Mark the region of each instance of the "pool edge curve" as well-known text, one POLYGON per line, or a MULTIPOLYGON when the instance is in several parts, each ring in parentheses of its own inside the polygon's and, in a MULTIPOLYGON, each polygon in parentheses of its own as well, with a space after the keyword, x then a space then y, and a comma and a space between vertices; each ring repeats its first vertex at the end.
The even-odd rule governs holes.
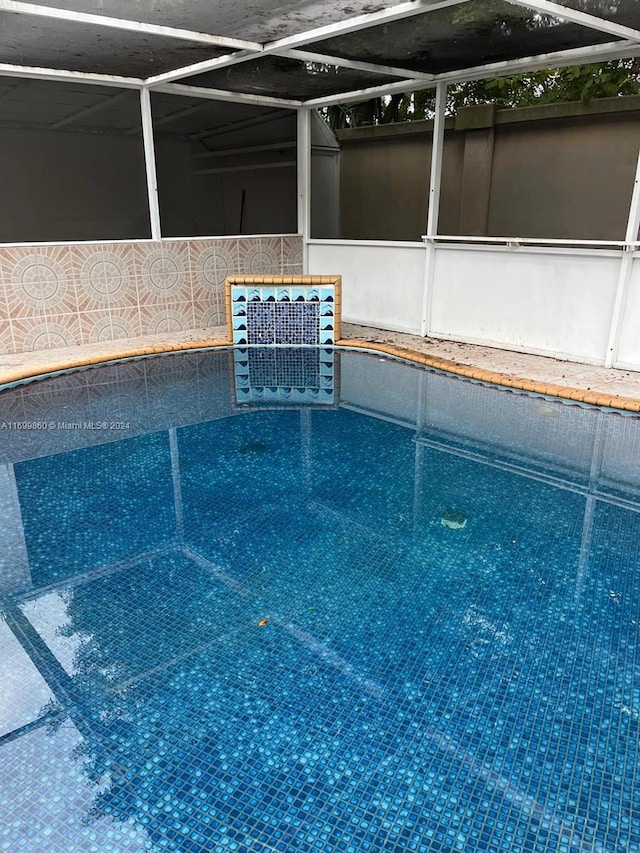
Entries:
MULTIPOLYGON (((409 348, 381 342, 364 341, 360 339, 338 339, 335 348, 384 354, 410 362, 472 380, 527 393, 539 394, 572 402, 629 412, 640 413, 640 399, 525 378, 466 364, 453 360, 418 352, 409 348)), ((21 383, 77 369, 133 359, 185 351, 232 348, 232 344, 227 339, 206 339, 139 346, 88 355, 79 353, 75 356, 55 361, 45 366, 39 366, 0 369, 0 390, 21 383)))

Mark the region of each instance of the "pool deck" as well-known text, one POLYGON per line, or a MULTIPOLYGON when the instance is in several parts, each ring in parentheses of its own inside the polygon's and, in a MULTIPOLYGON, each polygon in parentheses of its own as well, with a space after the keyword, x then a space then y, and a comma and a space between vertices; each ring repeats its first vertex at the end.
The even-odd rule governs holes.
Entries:
MULTIPOLYGON (((534 393, 629 411, 640 412, 640 372, 620 369, 614 369, 494 348, 429 338, 343 323, 341 345, 393 355, 479 381, 485 381, 534 393)), ((0 354, 0 386, 25 380, 53 372, 122 359, 170 352, 228 345, 225 326, 106 342, 17 354, 0 354)))

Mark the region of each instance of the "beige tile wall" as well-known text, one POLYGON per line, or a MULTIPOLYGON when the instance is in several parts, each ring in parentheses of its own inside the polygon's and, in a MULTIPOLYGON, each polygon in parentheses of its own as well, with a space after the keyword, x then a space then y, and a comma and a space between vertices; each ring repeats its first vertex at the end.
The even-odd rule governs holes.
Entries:
POLYGON ((300 236, 279 236, 67 245, 0 247, 0 352, 15 353, 120 339, 141 335, 222 325, 225 321, 224 281, 227 275, 246 273, 265 274, 290 274, 302 272, 302 244, 300 236))

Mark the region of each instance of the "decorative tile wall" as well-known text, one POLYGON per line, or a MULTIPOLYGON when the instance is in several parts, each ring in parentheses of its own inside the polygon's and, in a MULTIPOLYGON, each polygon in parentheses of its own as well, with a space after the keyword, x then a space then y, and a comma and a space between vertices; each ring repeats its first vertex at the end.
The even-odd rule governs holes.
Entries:
POLYGON ((230 340, 237 346, 332 346, 339 337, 339 330, 341 299, 341 280, 339 276, 318 276, 300 275, 286 276, 252 275, 244 276, 230 276, 226 284, 227 303, 227 327, 230 340))
POLYGON ((261 406, 310 404, 333 405, 335 397, 335 374, 333 346, 340 336, 341 276, 280 275, 231 275, 226 282, 227 339, 234 344, 235 392, 237 405, 261 406))
POLYGON ((139 335, 204 328, 221 325, 225 322, 225 278, 238 273, 293 274, 302 273, 302 243, 299 235, 280 236, 104 243, 51 246, 0 247, 0 352, 24 352, 87 343, 124 339, 139 335))

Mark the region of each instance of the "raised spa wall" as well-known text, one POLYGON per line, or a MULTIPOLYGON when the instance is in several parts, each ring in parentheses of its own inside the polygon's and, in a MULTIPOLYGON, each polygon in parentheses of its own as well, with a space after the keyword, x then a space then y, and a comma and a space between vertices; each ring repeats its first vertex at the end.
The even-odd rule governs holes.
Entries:
POLYGON ((108 242, 0 247, 0 353, 16 353, 132 338, 137 336, 215 327, 225 324, 225 280, 227 276, 241 274, 302 274, 302 238, 297 235, 267 235, 246 237, 223 237, 182 240, 108 242))

